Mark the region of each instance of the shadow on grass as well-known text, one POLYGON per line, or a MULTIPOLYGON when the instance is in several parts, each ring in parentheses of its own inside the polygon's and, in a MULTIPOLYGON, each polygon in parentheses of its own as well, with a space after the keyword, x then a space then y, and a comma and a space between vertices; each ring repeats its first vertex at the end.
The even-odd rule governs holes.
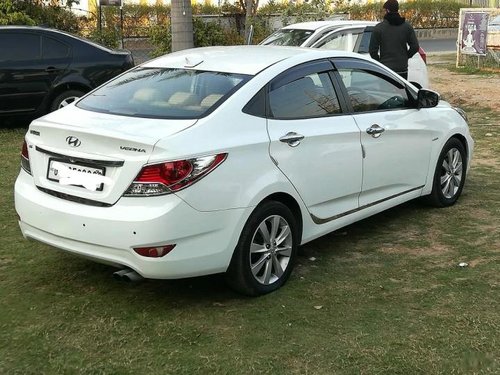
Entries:
MULTIPOLYGON (((156 280, 148 279, 135 283, 115 280, 112 274, 118 269, 66 254, 50 248, 47 253, 49 259, 45 259, 43 267, 30 276, 33 280, 26 281, 35 285, 43 284, 50 294, 59 292, 63 289, 70 294, 75 295, 88 293, 101 295, 97 298, 109 298, 121 308, 129 307, 131 303, 137 307, 147 305, 162 305, 170 308, 177 305, 188 306, 202 306, 227 303, 232 304, 244 303, 253 299, 232 291, 225 282, 223 274, 174 280, 156 280)), ((318 257, 327 262, 338 257, 348 257, 356 243, 369 241, 373 237, 382 236, 394 227, 399 228, 426 213, 430 209, 416 202, 409 202, 328 234, 301 247, 297 266, 300 270, 295 269, 288 284, 277 293, 294 294, 293 288, 297 287, 297 280, 303 271, 308 272, 307 268, 317 267, 307 260, 311 257, 318 257)))

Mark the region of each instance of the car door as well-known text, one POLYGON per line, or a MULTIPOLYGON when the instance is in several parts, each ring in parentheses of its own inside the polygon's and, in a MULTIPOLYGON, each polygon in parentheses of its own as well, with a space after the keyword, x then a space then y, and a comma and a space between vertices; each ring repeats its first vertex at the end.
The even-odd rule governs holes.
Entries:
POLYGON ((72 51, 69 45, 58 39, 48 34, 46 35, 42 35, 42 63, 47 74, 47 80, 48 86, 47 91, 51 91, 52 89, 57 83, 67 72, 68 66, 70 65, 72 57, 72 51))
POLYGON ((37 109, 45 96, 47 89, 47 83, 48 75, 41 61, 41 39, 39 35, 27 32, 15 30, 3 30, 0 34, 0 73, 0 113, 4 114, 15 113, 28 113, 37 109))
POLYGON ((334 61, 337 68, 336 75, 343 84, 356 123, 361 130, 361 141, 364 153, 363 164, 363 183, 359 201, 360 207, 371 205, 389 198, 405 194, 422 188, 426 182, 434 133, 432 129, 435 125, 430 121, 427 110, 417 110, 414 94, 405 87, 403 83, 389 74, 385 74, 383 69, 367 61, 352 59, 334 61))
POLYGON ((336 216, 358 208, 358 196, 360 192, 362 179, 362 157, 360 141, 360 131, 352 116, 344 114, 342 100, 337 94, 338 90, 332 82, 331 76, 332 64, 324 60, 298 66, 280 75, 268 85, 268 132, 270 139, 270 154, 277 166, 287 177, 299 193, 317 223, 330 220, 336 216))

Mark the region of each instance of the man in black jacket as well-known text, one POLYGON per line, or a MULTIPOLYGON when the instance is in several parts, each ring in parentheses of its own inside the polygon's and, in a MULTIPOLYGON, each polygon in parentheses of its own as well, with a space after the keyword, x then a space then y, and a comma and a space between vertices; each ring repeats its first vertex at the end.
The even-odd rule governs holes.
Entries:
POLYGON ((399 12, 399 5, 397 0, 389 0, 385 2, 383 7, 386 13, 382 22, 376 25, 372 33, 369 47, 369 51, 372 58, 382 63, 406 79, 408 78, 408 59, 418 52, 419 48, 418 41, 413 28, 408 22, 405 22, 405 18, 400 16, 399 12))

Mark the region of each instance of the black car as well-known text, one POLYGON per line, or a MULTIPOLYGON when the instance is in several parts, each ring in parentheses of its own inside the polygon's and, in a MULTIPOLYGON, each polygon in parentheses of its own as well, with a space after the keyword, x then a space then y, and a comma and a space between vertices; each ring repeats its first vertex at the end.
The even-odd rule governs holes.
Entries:
POLYGON ((10 117, 14 115, 24 115, 34 118, 55 110, 66 105, 98 86, 134 66, 132 54, 127 51, 115 51, 89 41, 61 31, 40 27, 18 26, 0 26, 0 124, 3 118, 10 117))

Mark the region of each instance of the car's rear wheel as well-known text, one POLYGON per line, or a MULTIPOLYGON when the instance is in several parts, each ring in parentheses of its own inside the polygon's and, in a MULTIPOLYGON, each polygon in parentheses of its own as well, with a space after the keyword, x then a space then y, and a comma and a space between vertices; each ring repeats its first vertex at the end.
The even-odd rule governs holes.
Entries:
POLYGON ((439 157, 434 174, 433 187, 431 194, 426 197, 427 202, 437 207, 445 207, 453 205, 458 199, 461 194, 465 182, 467 165, 467 156, 463 145, 457 138, 451 138, 444 146, 439 157))
POLYGON ((65 106, 73 102, 79 98, 84 95, 84 92, 77 90, 70 90, 63 92, 57 96, 55 98, 52 102, 50 108, 51 112, 64 107, 65 106))
POLYGON ((292 271, 297 254, 299 234, 295 218, 292 213, 284 204, 274 201, 267 201, 258 206, 249 218, 242 232, 226 275, 229 286, 241 293, 252 296, 262 295, 273 291, 281 287, 288 279, 292 271))

